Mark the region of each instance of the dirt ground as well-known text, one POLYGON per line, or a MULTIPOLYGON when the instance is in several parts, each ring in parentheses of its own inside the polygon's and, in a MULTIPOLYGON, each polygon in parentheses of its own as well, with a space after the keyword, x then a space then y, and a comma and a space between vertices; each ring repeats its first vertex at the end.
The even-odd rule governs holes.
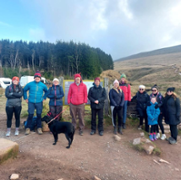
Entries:
MULTIPOLYGON (((52 145, 53 141, 53 137, 48 131, 42 135, 39 135, 35 132, 31 132, 31 134, 27 136, 24 135, 24 129, 21 128, 19 137, 15 137, 13 133, 14 129, 12 127, 12 135, 8 139, 17 142, 19 145, 20 151, 18 157, 15 159, 9 160, 0 165, 0 180, 8 180, 10 175, 13 173, 19 173, 21 180, 55 180, 63 178, 63 180, 81 180, 92 179, 95 175, 103 180, 144 180, 157 179, 161 180, 174 179, 181 179, 181 139, 179 138, 177 145, 170 145, 165 141, 158 140, 156 144, 161 148, 162 152, 161 157, 155 156, 153 155, 149 156, 144 153, 141 153, 135 150, 131 147, 131 143, 134 138, 139 137, 140 131, 132 127, 129 127, 125 130, 120 142, 117 142, 113 139, 112 126, 105 129, 104 137, 100 137, 98 134, 91 136, 89 135, 90 131, 89 129, 85 129, 83 136, 79 136, 77 130, 75 134, 75 139, 70 149, 66 149, 67 141, 63 134, 59 135, 59 140, 56 146, 52 145), (170 165, 166 164, 159 165, 152 161, 160 158, 164 159, 170 162, 170 165)), ((6 119, 5 114, 2 114, 0 121, 0 137, 5 139, 6 119)))

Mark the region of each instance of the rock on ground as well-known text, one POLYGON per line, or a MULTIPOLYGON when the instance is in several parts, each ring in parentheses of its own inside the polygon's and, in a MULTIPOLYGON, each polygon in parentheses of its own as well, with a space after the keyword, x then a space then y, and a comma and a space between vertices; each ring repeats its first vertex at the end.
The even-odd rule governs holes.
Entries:
POLYGON ((115 135, 112 137, 116 140, 114 141, 120 141, 121 139, 122 138, 117 135, 115 135))
POLYGON ((10 178, 10 180, 15 180, 19 179, 19 174, 12 174, 10 178))

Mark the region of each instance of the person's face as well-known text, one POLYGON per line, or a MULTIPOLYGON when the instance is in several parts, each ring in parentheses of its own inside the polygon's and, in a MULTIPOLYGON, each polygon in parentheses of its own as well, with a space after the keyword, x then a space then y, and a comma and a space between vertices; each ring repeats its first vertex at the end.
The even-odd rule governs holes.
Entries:
POLYGON ((54 86, 59 85, 59 81, 54 81, 53 84, 56 85, 54 86))
POLYGON ((114 83, 114 87, 117 88, 118 88, 119 84, 118 83, 114 83))
POLYGON ((169 95, 169 96, 173 94, 173 92, 171 91, 167 91, 167 95, 169 95))
POLYGON ((40 82, 41 78, 37 77, 36 76, 35 80, 37 83, 40 82))
POLYGON ((100 81, 98 80, 97 80, 94 82, 96 86, 99 86, 100 85, 100 81))
POLYGON ((142 88, 139 88, 139 92, 142 93, 146 90, 142 88))
POLYGON ((79 84, 80 84, 80 78, 78 76, 75 80, 76 83, 79 84))
POLYGON ((18 85, 19 81, 15 80, 13 80, 13 84, 16 85, 18 85))
POLYGON ((156 98, 152 98, 151 101, 153 104, 156 103, 156 98))
POLYGON ((158 92, 159 91, 155 88, 153 88, 152 91, 153 94, 157 94, 158 92))
POLYGON ((125 78, 121 78, 121 82, 125 82, 127 80, 125 78))

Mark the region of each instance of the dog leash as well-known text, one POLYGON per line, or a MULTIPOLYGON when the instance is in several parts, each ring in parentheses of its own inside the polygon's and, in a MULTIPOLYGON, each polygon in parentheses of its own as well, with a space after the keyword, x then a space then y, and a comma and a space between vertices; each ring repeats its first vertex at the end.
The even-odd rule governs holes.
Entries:
POLYGON ((61 115, 59 114, 62 114, 65 110, 69 108, 69 106, 66 107, 66 108, 57 115, 46 124, 48 124, 52 122, 54 120, 59 116, 61 115))

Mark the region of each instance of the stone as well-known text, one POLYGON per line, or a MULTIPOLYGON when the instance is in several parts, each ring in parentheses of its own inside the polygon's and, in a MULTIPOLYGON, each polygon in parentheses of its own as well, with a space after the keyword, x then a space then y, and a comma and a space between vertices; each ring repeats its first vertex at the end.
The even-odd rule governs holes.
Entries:
POLYGON ((19 145, 15 142, 2 138, 0 138, 0 164, 10 158, 14 158, 17 157, 17 156, 19 152, 19 145))
POLYGON ((141 143, 141 138, 135 138, 133 141, 133 145, 137 145, 141 143))
POLYGON ((102 180, 96 176, 94 176, 94 180, 102 180))
POLYGON ((19 174, 12 174, 10 178, 10 180, 15 180, 19 179, 19 174))
POLYGON ((154 149, 154 147, 150 145, 145 144, 144 143, 143 148, 148 155, 151 155, 154 149))
POLYGON ((115 141, 120 141, 121 139, 122 138, 117 135, 112 136, 114 137, 115 141))
POLYGON ((42 121, 42 131, 45 132, 49 132, 50 131, 48 125, 45 121, 42 121))
POLYGON ((140 135, 142 137, 144 137, 144 132, 141 132, 140 135))
POLYGON ((63 178, 59 179, 57 180, 63 180, 63 178))

